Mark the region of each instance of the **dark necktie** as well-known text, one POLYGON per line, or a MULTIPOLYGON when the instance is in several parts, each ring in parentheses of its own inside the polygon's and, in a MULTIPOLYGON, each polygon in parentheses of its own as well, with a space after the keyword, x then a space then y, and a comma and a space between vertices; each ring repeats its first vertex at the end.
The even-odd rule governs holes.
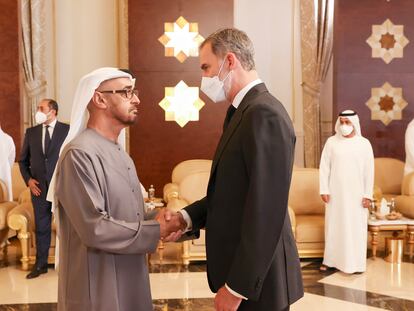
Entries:
POLYGON ((50 136, 49 131, 49 127, 51 126, 47 125, 45 127, 45 131, 44 148, 44 152, 45 156, 47 154, 51 139, 50 136))
POLYGON ((233 115, 236 110, 236 108, 232 105, 230 105, 227 111, 226 117, 224 121, 223 127, 223 131, 225 131, 228 126, 233 115))

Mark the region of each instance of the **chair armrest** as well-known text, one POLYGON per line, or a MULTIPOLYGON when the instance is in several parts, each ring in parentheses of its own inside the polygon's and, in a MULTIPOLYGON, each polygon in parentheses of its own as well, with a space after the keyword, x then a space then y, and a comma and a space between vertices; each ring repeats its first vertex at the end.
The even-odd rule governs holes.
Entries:
POLYGON ((401 193, 402 195, 406 195, 413 196, 414 194, 414 172, 413 172, 409 174, 405 176, 404 176, 401 189, 401 193))
POLYGON ((167 209, 168 208, 174 211, 178 211, 190 204, 186 201, 187 200, 176 198, 171 198, 167 205, 167 209))
POLYGON ((401 196, 397 196, 395 199, 396 209, 405 216, 405 217, 414 219, 414 196, 402 195, 401 196))
POLYGON ((295 238, 296 228, 296 218, 294 210, 289 206, 288 207, 288 212, 290 219, 292 230, 294 236, 295 238))
POLYGON ((27 232, 34 231, 35 226, 34 221, 34 216, 33 207, 31 202, 26 202, 21 204, 20 204, 15 207, 9 212, 8 217, 8 224, 9 228, 17 231, 22 230, 23 232, 27 232))
POLYGON ((8 214, 17 204, 14 202, 7 201, 5 202, 0 203, 0 230, 5 229, 7 226, 7 218, 8 214))
POLYGON ((31 195, 30 188, 27 187, 24 191, 23 190, 19 196, 18 202, 19 204, 26 203, 31 203, 31 195))
POLYGON ((163 189, 163 198, 166 203, 168 203, 171 198, 178 198, 179 196, 179 188, 178 184, 174 183, 169 183, 165 185, 163 189))

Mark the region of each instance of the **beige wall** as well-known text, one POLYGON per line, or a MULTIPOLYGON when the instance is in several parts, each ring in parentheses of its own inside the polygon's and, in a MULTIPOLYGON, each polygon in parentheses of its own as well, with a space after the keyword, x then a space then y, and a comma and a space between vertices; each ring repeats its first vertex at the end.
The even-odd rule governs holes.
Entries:
POLYGON ((51 27, 48 35, 50 46, 50 57, 48 61, 49 70, 48 75, 49 85, 48 92, 49 96, 55 97, 60 105, 60 120, 68 122, 70 117, 72 101, 78 81, 83 75, 96 68, 106 66, 120 66, 119 50, 121 45, 119 41, 119 0, 88 0, 54 1, 48 0, 48 9, 52 14, 52 19, 48 22, 56 27, 51 27))
POLYGON ((239 28, 247 32, 255 47, 257 70, 261 78, 266 84, 270 92, 278 98, 285 107, 291 117, 295 127, 297 138, 295 161, 296 165, 303 166, 303 138, 302 115, 301 66, 300 43, 300 22, 299 0, 286 1, 264 0, 257 1, 245 0, 235 0, 235 27, 239 28))

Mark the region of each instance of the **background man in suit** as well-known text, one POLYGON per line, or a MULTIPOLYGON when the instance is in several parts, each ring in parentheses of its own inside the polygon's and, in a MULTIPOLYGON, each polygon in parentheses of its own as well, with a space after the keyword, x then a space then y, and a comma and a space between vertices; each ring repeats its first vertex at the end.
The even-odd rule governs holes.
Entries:
POLYGON ((287 209, 288 195, 294 156, 295 134, 290 118, 281 103, 270 94, 258 76, 255 70, 253 45, 245 33, 236 29, 224 29, 211 34, 200 47, 200 62, 203 75, 201 85, 201 90, 214 101, 218 102, 226 99, 231 102, 224 124, 224 129, 214 157, 206 197, 190 205, 175 216, 182 218, 181 229, 185 229, 191 233, 195 233, 202 228, 206 228, 207 271, 210 288, 217 293, 215 300, 215 308, 220 311, 239 310, 259 311, 288 310, 290 305, 303 296, 303 289, 300 264, 287 209))
POLYGON ((25 136, 23 145, 20 156, 19 165, 21 173, 32 194, 32 201, 34 209, 36 230, 36 263, 32 270, 27 276, 28 279, 37 277, 43 273, 47 273, 47 262, 51 238, 51 221, 52 217, 51 208, 51 203, 46 200, 47 191, 58 159, 61 146, 68 133, 69 125, 57 121, 58 105, 53 99, 43 99, 38 106, 38 110, 36 114, 36 121, 39 125, 27 129, 25 136))

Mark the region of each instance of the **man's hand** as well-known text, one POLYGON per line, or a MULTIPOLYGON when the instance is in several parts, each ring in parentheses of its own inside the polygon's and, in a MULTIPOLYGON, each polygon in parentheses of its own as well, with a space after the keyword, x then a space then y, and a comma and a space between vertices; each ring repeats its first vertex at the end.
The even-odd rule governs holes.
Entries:
POLYGON ((39 183, 38 181, 32 178, 30 178, 28 182, 28 186, 33 195, 38 196, 40 196, 41 192, 40 188, 37 186, 39 183))
POLYGON ((236 311, 239 307, 242 301, 242 298, 239 298, 230 293, 225 286, 224 286, 219 289, 219 290, 216 295, 214 300, 215 308, 218 311, 236 311))
POLYGON ((330 199, 330 195, 326 194, 322 194, 321 197, 323 201, 323 202, 328 203, 329 203, 330 199))
POLYGON ((363 198, 362 201, 362 206, 365 208, 369 208, 371 205, 371 200, 367 198, 363 198))
POLYGON ((171 241, 175 241, 179 239, 187 226, 186 222, 185 222, 181 213, 177 213, 165 208, 160 211, 157 215, 155 219, 160 223, 161 239, 167 242, 171 241))

